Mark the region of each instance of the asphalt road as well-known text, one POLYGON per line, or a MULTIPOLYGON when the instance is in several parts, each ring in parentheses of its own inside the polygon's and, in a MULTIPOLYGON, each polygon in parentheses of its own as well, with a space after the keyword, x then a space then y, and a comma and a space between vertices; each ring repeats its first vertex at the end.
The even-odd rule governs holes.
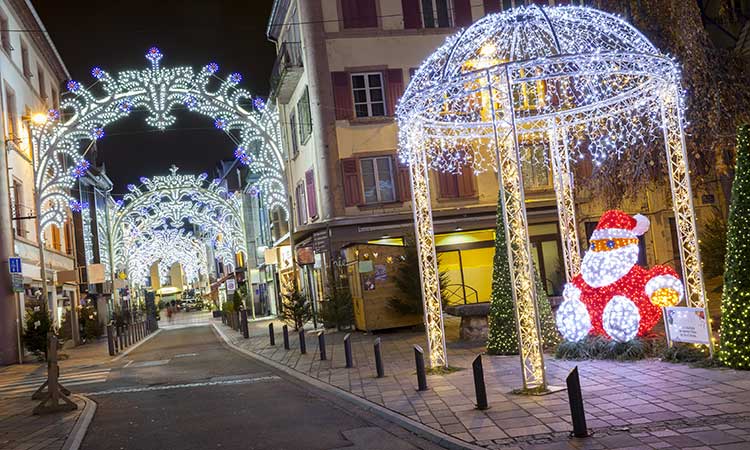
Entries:
POLYGON ((163 330, 114 366, 107 382, 98 384, 88 394, 99 406, 81 447, 86 450, 131 449, 185 450, 192 449, 360 449, 375 450, 438 449, 435 445, 411 434, 400 427, 364 411, 349 403, 328 395, 225 347, 210 326, 163 330))

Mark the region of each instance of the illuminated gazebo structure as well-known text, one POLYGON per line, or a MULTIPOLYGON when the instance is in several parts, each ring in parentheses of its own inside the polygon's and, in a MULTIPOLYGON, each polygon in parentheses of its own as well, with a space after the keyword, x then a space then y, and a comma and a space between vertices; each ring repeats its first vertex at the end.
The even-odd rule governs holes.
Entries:
POLYGON ((418 244, 429 355, 432 366, 447 365, 431 207, 429 169, 448 172, 496 170, 498 174, 506 231, 525 389, 546 386, 524 197, 521 161, 531 155, 546 155, 536 163, 552 166, 563 247, 564 263, 568 282, 580 271, 580 253, 575 214, 571 164, 589 154, 597 165, 637 146, 665 145, 688 306, 706 307, 706 303, 683 132, 684 123, 679 69, 675 61, 655 47, 645 36, 621 18, 594 9, 574 6, 548 7, 530 6, 490 15, 452 37, 423 63, 412 79, 398 107, 400 157, 410 165, 416 235, 418 244))

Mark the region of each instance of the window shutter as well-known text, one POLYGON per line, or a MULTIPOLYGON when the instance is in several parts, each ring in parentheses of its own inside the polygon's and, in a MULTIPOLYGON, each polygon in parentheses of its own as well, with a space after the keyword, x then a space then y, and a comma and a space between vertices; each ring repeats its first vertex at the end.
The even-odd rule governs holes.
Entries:
POLYGON ((312 169, 305 172, 306 197, 307 201, 308 215, 311 218, 318 218, 317 199, 315 188, 315 184, 314 173, 312 169))
POLYGON ((438 177, 438 183, 440 198, 454 198, 458 197, 457 175, 455 174, 443 172, 439 172, 438 177))
POLYGON ((472 22, 471 5, 470 0, 454 0, 454 21, 455 26, 460 27, 465 27, 471 24, 472 22))
POLYGON ((462 168, 462 173, 456 175, 457 179, 458 195, 460 197, 471 197, 475 195, 474 179, 475 177, 474 171, 470 165, 464 165, 462 168))
POLYGON ((357 158, 345 158, 341 160, 343 179, 345 206, 355 206, 362 203, 362 198, 360 176, 357 158))
POLYGON ((501 11, 500 0, 484 0, 483 2, 485 15, 490 15, 488 14, 496 13, 501 11))
POLYGON ((341 0, 341 4, 344 28, 356 28, 377 27, 377 14, 375 0, 341 0))
POLYGON ((333 87, 335 111, 337 120, 348 120, 353 118, 353 107, 352 90, 350 84, 350 75, 346 72, 332 72, 332 83, 333 87))
POLYGON ((398 193, 398 200, 402 202, 411 201, 411 182, 410 177, 409 166, 399 160, 398 155, 395 157, 396 161, 397 171, 398 193))
POLYGON ((419 0, 402 0, 402 4, 404 23, 404 29, 417 29, 422 28, 422 23, 420 11, 419 0))
POLYGON ((386 71, 387 87, 387 108, 386 115, 395 116, 396 106, 397 102, 403 93, 404 88, 403 75, 403 71, 400 69, 389 69, 386 71))

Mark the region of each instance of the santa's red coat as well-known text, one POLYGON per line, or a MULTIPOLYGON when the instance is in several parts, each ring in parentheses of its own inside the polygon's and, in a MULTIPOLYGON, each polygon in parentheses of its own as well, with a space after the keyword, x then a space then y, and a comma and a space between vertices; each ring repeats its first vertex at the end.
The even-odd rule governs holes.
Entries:
POLYGON ((621 295, 627 297, 635 304, 639 311, 641 319, 637 335, 643 337, 661 318, 661 308, 652 304, 645 290, 646 283, 653 278, 660 275, 669 275, 679 278, 672 268, 665 266, 655 266, 648 270, 636 264, 628 273, 612 284, 602 287, 596 288, 588 285, 580 274, 573 279, 572 283, 581 290, 580 301, 587 307, 592 327, 590 334, 607 335, 603 328, 602 321, 603 310, 611 298, 616 295, 621 295))

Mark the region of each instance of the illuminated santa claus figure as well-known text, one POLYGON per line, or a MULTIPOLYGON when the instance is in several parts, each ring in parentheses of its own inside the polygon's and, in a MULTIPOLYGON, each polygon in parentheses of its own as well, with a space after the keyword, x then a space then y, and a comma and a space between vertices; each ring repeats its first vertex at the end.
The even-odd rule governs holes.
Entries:
POLYGON ((603 214, 590 239, 590 248, 586 252, 582 262, 581 273, 565 286, 563 294, 564 300, 558 309, 556 321, 558 329, 566 340, 578 341, 586 337, 589 333, 607 336, 617 341, 624 342, 645 334, 660 320, 662 307, 677 305, 683 298, 683 286, 675 271, 670 267, 656 266, 648 270, 637 264, 639 252, 638 237, 647 231, 650 222, 642 215, 631 216, 619 210, 610 210, 603 214))

